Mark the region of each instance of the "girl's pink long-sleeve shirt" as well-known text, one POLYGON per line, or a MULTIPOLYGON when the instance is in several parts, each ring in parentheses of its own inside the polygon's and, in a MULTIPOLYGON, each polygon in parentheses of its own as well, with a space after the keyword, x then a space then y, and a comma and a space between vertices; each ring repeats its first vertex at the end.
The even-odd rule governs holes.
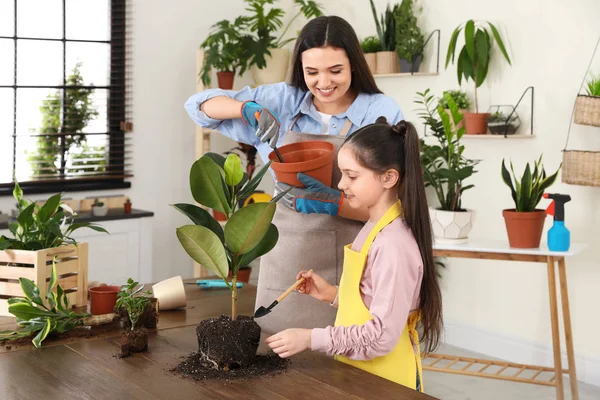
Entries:
MULTIPOLYGON (((330 356, 339 355, 358 360, 368 360, 390 353, 396 345, 406 325, 410 313, 418 308, 423 269, 422 261, 418 246, 411 231, 402 218, 397 218, 382 229, 373 242, 368 254, 367 261, 360 284, 360 290, 363 301, 370 312, 372 319, 363 325, 342 326, 313 329, 311 335, 311 349, 323 352, 330 356)), ((359 233, 352 245, 352 250, 359 252, 368 235, 376 224, 369 220, 359 233)), ((337 307, 337 297, 331 305, 337 307)))

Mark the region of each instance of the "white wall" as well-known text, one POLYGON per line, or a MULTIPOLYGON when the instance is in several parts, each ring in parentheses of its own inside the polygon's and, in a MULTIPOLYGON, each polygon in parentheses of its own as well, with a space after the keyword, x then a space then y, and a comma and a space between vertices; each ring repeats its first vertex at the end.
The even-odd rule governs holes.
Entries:
MULTIPOLYGON (((478 172, 471 180, 477 187, 466 194, 463 205, 477 211, 477 221, 471 235, 479 238, 506 239, 501 210, 511 207, 510 193, 500 180, 500 164, 503 157, 512 159, 518 169, 543 153, 547 170, 555 170, 560 162, 574 101, 598 35, 597 17, 600 13, 600 2, 589 0, 574 2, 506 1, 426 0, 421 21, 424 30, 442 29, 440 76, 424 77, 378 78, 382 90, 397 100, 410 120, 415 120, 415 92, 430 88, 436 93, 458 87, 454 65, 446 71, 443 66, 448 40, 453 29, 467 18, 489 20, 499 27, 514 61, 510 68, 497 57, 487 81, 480 89, 480 108, 485 110, 491 104, 514 104, 527 86, 535 86, 535 140, 465 140, 467 156, 483 159, 478 172)), ((167 205, 175 202, 192 201, 188 186, 188 171, 194 159, 194 125, 183 110, 183 103, 194 91, 195 52, 211 24, 222 18, 231 18, 243 12, 242 0, 223 0, 209 11, 206 2, 187 0, 172 2, 146 0, 135 3, 134 45, 134 187, 129 191, 135 207, 154 211, 154 277, 158 279, 176 274, 191 275, 191 263, 175 237, 175 228, 188 221, 167 205)), ((452 260, 443 276, 445 317, 449 327, 475 327, 480 331, 546 347, 551 343, 546 272, 544 265, 452 260)), ((570 194, 574 200, 566 206, 566 220, 574 241, 589 242, 591 248, 585 253, 567 261, 573 327, 576 353, 587 357, 596 368, 600 368, 600 350, 598 313, 600 273, 600 252, 593 237, 600 233, 600 189, 566 185, 559 182, 551 190, 570 194)), ((368 1, 321 0, 328 13, 340 15, 350 21, 361 37, 376 33, 368 1)), ((600 129, 574 125, 571 135, 574 147, 600 150, 600 129)), ((528 107, 518 110, 525 121, 520 132, 527 133, 528 107)), ((12 201, 1 198, 0 209, 7 211, 12 201)), ((252 81, 236 78, 236 88, 252 81)), ((378 0, 376 6, 381 13, 387 3, 378 0)), ((595 72, 600 74, 600 53, 595 63, 595 72)), ((214 140, 220 149, 228 147, 224 141, 214 140)), ((280 3, 287 8, 292 1, 287 0, 280 3)), ((464 86, 472 96, 472 86, 464 86)), ((429 68, 435 64, 429 59, 429 68)))

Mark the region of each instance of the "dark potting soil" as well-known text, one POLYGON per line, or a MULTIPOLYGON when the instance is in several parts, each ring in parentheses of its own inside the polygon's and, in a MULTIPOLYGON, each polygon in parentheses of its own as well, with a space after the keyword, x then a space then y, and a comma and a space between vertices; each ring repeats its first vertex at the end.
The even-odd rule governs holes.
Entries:
MULTIPOLYGON (((140 317, 138 322, 138 326, 142 325, 147 328, 156 328, 158 323, 158 306, 156 298, 150 298, 150 302, 140 317)), ((114 311, 120 316, 123 327, 127 329, 131 327, 131 322, 127 313, 122 306, 114 311)))
POLYGON ((260 340, 261 329, 251 316, 238 316, 233 322, 229 316, 222 315, 218 318, 212 318, 201 321, 196 330, 198 342, 198 352, 190 354, 187 358, 171 370, 197 380, 210 379, 219 379, 224 380, 263 376, 278 373, 286 369, 289 362, 275 354, 261 355, 256 354, 260 340))
POLYGON ((148 330, 143 327, 134 330, 128 329, 122 331, 121 336, 121 352, 119 355, 120 358, 124 358, 129 356, 133 353, 143 352, 147 351, 148 345, 148 330))

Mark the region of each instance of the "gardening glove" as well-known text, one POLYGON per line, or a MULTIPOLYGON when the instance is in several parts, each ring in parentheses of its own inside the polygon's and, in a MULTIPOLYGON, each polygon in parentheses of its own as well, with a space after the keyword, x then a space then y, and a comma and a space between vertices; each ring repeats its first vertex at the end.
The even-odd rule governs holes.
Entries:
POLYGON ((275 148, 276 145, 279 138, 280 122, 276 115, 270 110, 252 101, 247 101, 242 104, 241 111, 241 117, 243 122, 256 130, 256 134, 263 143, 268 143, 271 148, 275 148))
MULTIPOLYGON (((319 181, 302 173, 298 173, 297 177, 300 182, 306 186, 306 188, 293 188, 280 200, 284 205, 293 210, 306 214, 310 214, 314 213, 321 214, 327 214, 335 217, 338 213, 344 198, 343 193, 339 191, 326 186, 319 181)), ((280 182, 276 182, 276 192, 281 193, 290 188, 290 185, 280 182)))

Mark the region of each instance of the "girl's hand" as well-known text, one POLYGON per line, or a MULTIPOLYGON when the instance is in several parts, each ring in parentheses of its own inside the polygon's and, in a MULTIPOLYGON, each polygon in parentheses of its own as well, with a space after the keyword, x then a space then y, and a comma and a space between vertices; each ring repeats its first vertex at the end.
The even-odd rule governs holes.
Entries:
POLYGON ((265 340, 269 347, 282 358, 286 358, 294 355, 311 348, 311 329, 288 329, 271 336, 265 340))
POLYGON ((299 272, 296 278, 298 280, 304 276, 305 280, 297 286, 297 291, 303 294, 309 295, 321 301, 325 301, 330 303, 334 300, 337 293, 337 288, 327 282, 320 276, 314 272, 305 270, 299 272))

